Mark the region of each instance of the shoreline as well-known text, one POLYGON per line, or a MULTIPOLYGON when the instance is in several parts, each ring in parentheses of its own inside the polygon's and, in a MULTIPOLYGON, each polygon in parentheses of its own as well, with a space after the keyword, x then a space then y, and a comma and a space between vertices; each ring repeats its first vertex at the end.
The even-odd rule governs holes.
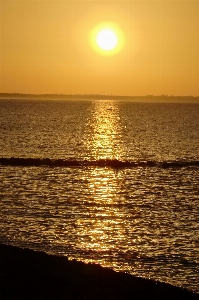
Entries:
POLYGON ((85 300, 94 299, 199 299, 199 294, 193 293, 185 289, 179 288, 168 284, 133 276, 122 272, 116 272, 110 269, 93 264, 87 264, 73 260, 69 261, 67 257, 63 256, 55 256, 25 248, 25 250, 11 245, 0 244, 0 299, 7 299, 23 300, 27 299, 31 300, 35 299, 39 300, 64 299, 81 299, 85 300))

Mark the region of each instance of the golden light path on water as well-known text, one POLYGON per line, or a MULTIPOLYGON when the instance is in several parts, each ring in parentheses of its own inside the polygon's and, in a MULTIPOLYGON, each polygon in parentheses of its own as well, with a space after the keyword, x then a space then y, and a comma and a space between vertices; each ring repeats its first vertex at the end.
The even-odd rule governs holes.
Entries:
MULTIPOLYGON (((0 166, 1 202, 0 200, 1 241, 15 245, 23 248, 28 247, 32 249, 83 261, 96 263, 113 269, 117 271, 121 270, 135 275, 162 281, 194 290, 198 292, 198 217, 198 189, 199 175, 197 167, 163 169, 159 168, 143 167, 117 169, 94 167, 89 165, 85 167, 36 167, 0 166)), ((46 101, 44 108, 39 104, 33 119, 40 132, 51 115, 51 125, 44 144, 49 150, 49 156, 66 157, 89 161, 104 159, 132 160, 149 159, 144 149, 151 147, 157 152, 156 157, 164 150, 183 149, 183 145, 188 145, 190 129, 186 132, 187 142, 178 148, 179 135, 174 136, 175 145, 168 149, 170 133, 174 131, 179 121, 179 128, 186 128, 188 123, 184 121, 189 106, 183 106, 177 122, 173 122, 166 136, 165 125, 165 118, 160 117, 164 110, 168 111, 167 121, 169 125, 172 115, 175 121, 176 113, 181 106, 170 106, 137 104, 131 108, 126 103, 108 100, 97 100, 99 101, 56 104, 59 110, 55 110, 55 103, 48 103, 47 108, 51 107, 49 113, 38 128, 39 121, 46 111, 46 101), (61 123, 57 116, 62 113, 68 116, 60 130, 55 134, 55 129, 61 123), (58 136, 62 137, 64 143, 60 147, 60 141, 52 147, 58 136), (152 118, 156 125, 150 127, 152 118), (152 142, 157 144, 157 148, 153 148, 152 142), (158 143, 161 138, 162 149, 158 143), (158 133, 156 140, 155 135, 156 129, 158 133), (53 142, 48 145, 50 138, 53 142), (68 132, 72 142, 68 138, 68 132)), ((17 119, 15 126, 12 122, 12 118, 17 118, 14 113, 18 106, 14 101, 11 116, 4 124, 12 124, 20 130, 13 132, 7 145, 11 145, 18 133, 17 141, 20 147, 20 140, 28 140, 33 128, 23 127, 27 129, 26 134, 22 132, 17 119)), ((28 153, 34 153, 36 147, 27 143, 30 148, 28 153)), ((32 101, 27 106, 25 112, 32 109, 32 101)), ((197 118, 193 128, 197 128, 198 122, 197 118)), ((196 151, 192 149, 186 152, 192 154, 196 151)), ((18 108, 21 113, 24 102, 18 108)), ((191 107, 194 116, 196 109, 191 107)), ((179 153, 174 153, 177 158, 179 153)), ((192 117, 190 123, 192 128, 192 117)))
POLYGON ((87 136, 86 140, 92 156, 94 160, 105 159, 120 159, 124 154, 125 148, 122 142, 122 137, 120 121, 119 110, 119 103, 115 101, 98 100, 93 103, 92 117, 90 126, 90 130, 87 136))
MULTIPOLYGON (((108 267, 114 267, 114 262, 110 260, 109 251, 116 249, 120 246, 125 243, 126 237, 126 229, 125 222, 127 222, 127 214, 122 204, 126 199, 117 191, 121 191, 123 183, 123 174, 119 171, 108 168, 91 168, 90 173, 88 187, 90 194, 86 201, 86 206, 88 207, 87 216, 77 220, 77 226, 79 230, 77 234, 79 242, 76 246, 83 250, 97 252, 103 254, 103 260, 98 262, 102 265, 108 267), (109 259, 105 260, 107 256, 109 259)), ((95 101, 92 117, 91 130, 88 137, 88 146, 91 150, 93 159, 120 159, 124 151, 121 138, 119 110, 118 103, 113 101, 95 101)), ((94 259, 84 259, 84 261, 90 262, 94 259)))

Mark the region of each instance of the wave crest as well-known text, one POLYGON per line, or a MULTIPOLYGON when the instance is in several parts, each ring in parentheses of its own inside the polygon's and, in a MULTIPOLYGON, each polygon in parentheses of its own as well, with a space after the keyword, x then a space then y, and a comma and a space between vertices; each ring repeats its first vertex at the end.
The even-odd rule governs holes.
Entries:
POLYGON ((39 167, 37 166, 60 167, 108 167, 116 169, 128 168, 143 167, 147 167, 170 168, 174 168, 191 167, 189 166, 198 167, 199 165, 199 161, 165 161, 161 162, 153 161, 123 161, 115 159, 111 160, 112 159, 104 159, 89 161, 91 160, 73 160, 55 159, 55 160, 48 158, 15 158, 13 157, 9 158, 5 158, 1 157, 0 160, 0 164, 4 166, 34 166, 39 167))

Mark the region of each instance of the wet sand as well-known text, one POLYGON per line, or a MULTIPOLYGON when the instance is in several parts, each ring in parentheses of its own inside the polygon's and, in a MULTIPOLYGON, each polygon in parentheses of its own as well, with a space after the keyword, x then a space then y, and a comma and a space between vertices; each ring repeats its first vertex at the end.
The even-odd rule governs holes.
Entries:
POLYGON ((155 299, 199 299, 199 294, 195 294, 183 289, 178 288, 167 284, 136 277, 122 272, 119 273, 109 269, 103 268, 101 266, 92 264, 85 264, 81 262, 74 261, 70 261, 65 257, 49 255, 42 252, 38 252, 28 249, 21 249, 16 247, 0 244, 0 299, 19 300, 41 300, 62 299, 66 300, 71 299, 83 299, 87 300, 92 299, 155 299))

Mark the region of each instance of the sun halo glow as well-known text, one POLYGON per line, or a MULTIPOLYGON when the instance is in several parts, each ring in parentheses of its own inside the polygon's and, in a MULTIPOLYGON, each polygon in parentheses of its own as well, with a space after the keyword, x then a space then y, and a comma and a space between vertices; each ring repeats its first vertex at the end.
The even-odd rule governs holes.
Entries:
POLYGON ((99 54, 105 56, 111 56, 117 54, 123 49, 125 40, 124 35, 124 34, 120 28, 116 23, 110 22, 105 22, 98 24, 90 31, 89 40, 93 49, 99 54))

